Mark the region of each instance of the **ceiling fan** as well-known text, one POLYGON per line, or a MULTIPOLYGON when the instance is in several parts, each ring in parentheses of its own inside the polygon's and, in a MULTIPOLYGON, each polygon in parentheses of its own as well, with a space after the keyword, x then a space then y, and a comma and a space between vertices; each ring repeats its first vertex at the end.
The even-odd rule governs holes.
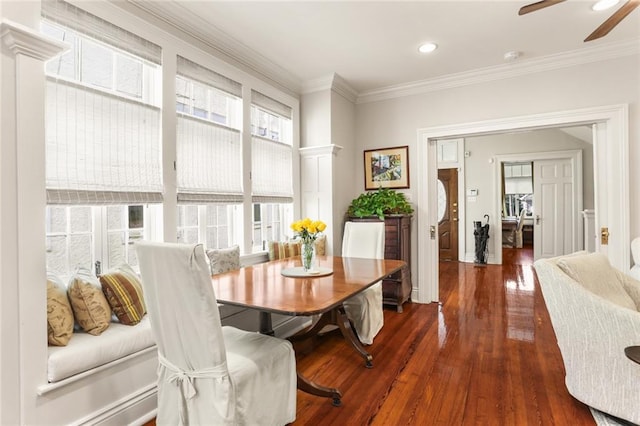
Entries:
MULTIPOLYGON (((640 4, 640 0, 629 0, 621 7, 586 38, 583 42, 586 42, 600 38, 606 35, 640 4)), ((517 14, 522 15, 542 9, 566 1, 564 0, 542 0, 525 6, 523 6, 517 14)))

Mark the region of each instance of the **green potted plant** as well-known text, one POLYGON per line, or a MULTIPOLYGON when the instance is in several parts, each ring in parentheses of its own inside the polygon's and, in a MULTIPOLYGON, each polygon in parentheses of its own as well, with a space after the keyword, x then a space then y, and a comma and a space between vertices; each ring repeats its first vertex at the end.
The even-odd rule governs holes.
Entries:
POLYGON ((351 217, 364 217, 377 216, 380 220, 384 220, 385 215, 406 215, 411 214, 415 211, 406 198, 404 193, 398 192, 394 190, 386 188, 379 188, 381 189, 360 194, 357 198, 353 199, 346 214, 351 217))

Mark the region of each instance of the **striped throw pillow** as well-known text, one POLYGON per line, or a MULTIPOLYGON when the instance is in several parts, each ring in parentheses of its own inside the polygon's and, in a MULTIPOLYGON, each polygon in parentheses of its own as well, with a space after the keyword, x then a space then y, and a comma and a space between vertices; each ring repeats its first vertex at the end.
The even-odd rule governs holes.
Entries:
POLYGON ((301 243, 298 241, 285 242, 277 241, 268 241, 269 255, 269 260, 281 259, 300 255, 300 249, 301 243))
POLYGON ((146 307, 144 302, 141 282, 134 270, 128 265, 124 264, 114 269, 109 271, 100 277, 103 292, 113 312, 121 323, 127 325, 134 325, 140 322, 146 313, 146 307))

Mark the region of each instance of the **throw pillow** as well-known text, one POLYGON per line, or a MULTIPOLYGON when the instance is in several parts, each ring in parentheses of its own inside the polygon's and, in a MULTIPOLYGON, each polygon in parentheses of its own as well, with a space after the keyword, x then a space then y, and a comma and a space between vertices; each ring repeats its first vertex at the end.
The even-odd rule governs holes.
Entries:
POLYGON ((74 323, 74 317, 65 286, 59 278, 53 275, 47 274, 47 324, 48 344, 54 346, 66 346, 73 335, 74 323))
POLYGON ((210 262, 211 274, 218 274, 241 268, 240 267, 240 250, 238 244, 231 247, 220 249, 208 249, 206 252, 210 262))
POLYGON ((114 314, 122 324, 129 325, 134 325, 140 322, 146 313, 146 308, 143 297, 142 284, 134 270, 128 264, 124 264, 100 276, 99 280, 102 286, 102 290, 114 314))
POLYGON ((74 314, 76 320, 83 330, 92 335, 99 335, 109 327, 111 316, 111 309, 107 300, 101 289, 98 279, 89 271, 85 269, 79 269, 71 278, 67 290, 69 298, 74 314))
POLYGON ((316 255, 325 255, 326 253, 326 236, 324 235, 320 235, 315 241, 315 245, 316 255))
POLYGON ((565 273, 588 290, 595 294, 623 307, 636 310, 636 305, 624 288, 620 281, 616 270, 610 264, 607 257, 600 253, 592 253, 584 256, 573 256, 564 258, 558 261, 558 267, 565 273))
POLYGON ((637 310, 640 312, 640 281, 631 276, 625 274, 620 271, 616 271, 618 275, 620 281, 623 287, 629 296, 634 302, 637 310))
POLYGON ((298 241, 283 242, 277 241, 268 241, 268 248, 269 260, 281 259, 300 255, 300 251, 301 243, 298 241))

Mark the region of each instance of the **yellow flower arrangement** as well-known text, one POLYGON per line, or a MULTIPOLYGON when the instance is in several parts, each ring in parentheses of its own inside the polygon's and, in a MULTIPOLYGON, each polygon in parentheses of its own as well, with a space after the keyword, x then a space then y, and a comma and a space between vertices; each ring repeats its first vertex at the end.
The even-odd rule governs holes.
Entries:
POLYGON ((294 232, 295 236, 300 238, 304 242, 310 242, 315 241, 319 234, 326 229, 326 224, 319 220, 314 221, 309 218, 306 218, 296 221, 291 224, 291 228, 294 232))
POLYGON ((315 245, 314 243, 319 234, 326 229, 326 224, 320 220, 314 221, 308 218, 306 218, 292 223, 291 228, 294 232, 295 237, 299 237, 302 242, 301 253, 302 265, 305 272, 308 272, 314 270, 315 256, 315 245))

